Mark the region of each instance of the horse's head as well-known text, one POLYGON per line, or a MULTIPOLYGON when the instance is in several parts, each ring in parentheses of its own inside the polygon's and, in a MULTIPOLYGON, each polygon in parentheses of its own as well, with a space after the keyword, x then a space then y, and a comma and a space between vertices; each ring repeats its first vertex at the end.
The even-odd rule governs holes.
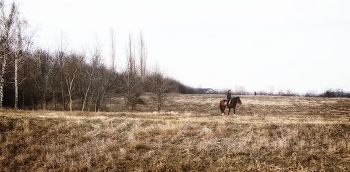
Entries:
POLYGON ((240 99, 240 97, 238 97, 237 104, 238 102, 241 106, 242 103, 240 99))

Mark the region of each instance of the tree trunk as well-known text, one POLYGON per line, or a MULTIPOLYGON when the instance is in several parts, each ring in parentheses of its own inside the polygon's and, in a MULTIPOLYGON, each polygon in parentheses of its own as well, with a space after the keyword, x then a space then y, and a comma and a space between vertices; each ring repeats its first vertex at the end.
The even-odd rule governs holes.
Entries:
POLYGON ((61 92, 62 102, 63 110, 67 110, 65 108, 65 98, 64 91, 63 84, 61 81, 61 92))
POLYGON ((15 82, 14 80, 15 88, 15 98, 14 109, 16 109, 17 111, 18 107, 18 59, 19 58, 15 57, 15 69, 14 78, 15 82))
POLYGON ((68 80, 65 81, 67 81, 68 89, 69 103, 69 108, 71 112, 72 110, 72 87, 73 79, 68 85, 68 80))
POLYGON ((101 106, 103 102, 105 95, 105 91, 106 93, 105 89, 102 94, 102 96, 98 106, 97 112, 99 112, 101 106))
POLYGON ((31 98, 31 102, 32 110, 35 110, 33 96, 31 92, 30 96, 31 98))
POLYGON ((24 91, 23 89, 22 94, 22 98, 21 109, 24 109, 24 94, 25 96, 24 91))
POLYGON ((46 110, 46 98, 45 100, 46 94, 46 90, 43 95, 42 105, 42 109, 45 110, 46 110))
POLYGON ((91 104, 93 100, 93 97, 95 93, 94 89, 93 92, 92 92, 90 100, 88 104, 88 110, 90 113, 91 104))
POLYGON ((3 104, 4 88, 4 82, 5 82, 4 78, 5 72, 6 62, 6 58, 7 58, 5 54, 3 57, 2 68, 0 76, 0 108, 2 108, 3 104))
POLYGON ((100 94, 100 93, 98 90, 96 99, 95 104, 95 112, 97 112, 98 108, 98 102, 100 94))
POLYGON ((53 92, 53 98, 52 102, 53 106, 53 109, 56 110, 56 106, 55 93, 53 89, 52 94, 53 92))
POLYGON ((92 81, 92 76, 90 76, 88 87, 85 93, 83 102, 81 111, 84 111, 85 106, 88 94, 88 92, 89 92, 92 81))
POLYGON ((71 112, 72 110, 72 97, 70 91, 69 93, 69 106, 71 112))

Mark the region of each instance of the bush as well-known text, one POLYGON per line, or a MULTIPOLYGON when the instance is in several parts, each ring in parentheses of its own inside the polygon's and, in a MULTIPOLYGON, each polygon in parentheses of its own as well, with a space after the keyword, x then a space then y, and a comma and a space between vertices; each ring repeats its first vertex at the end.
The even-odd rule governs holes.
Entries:
POLYGON ((328 89, 328 90, 319 96, 324 97, 330 97, 328 98, 333 97, 349 97, 349 93, 344 93, 342 89, 332 90, 333 89, 328 89))

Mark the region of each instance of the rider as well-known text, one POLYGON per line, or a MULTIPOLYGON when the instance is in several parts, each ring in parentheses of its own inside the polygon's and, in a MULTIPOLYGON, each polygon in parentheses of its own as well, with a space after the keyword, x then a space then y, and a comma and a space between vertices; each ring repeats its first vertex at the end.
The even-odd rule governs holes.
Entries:
POLYGON ((227 97, 227 104, 225 105, 228 105, 231 99, 231 90, 228 90, 227 97))

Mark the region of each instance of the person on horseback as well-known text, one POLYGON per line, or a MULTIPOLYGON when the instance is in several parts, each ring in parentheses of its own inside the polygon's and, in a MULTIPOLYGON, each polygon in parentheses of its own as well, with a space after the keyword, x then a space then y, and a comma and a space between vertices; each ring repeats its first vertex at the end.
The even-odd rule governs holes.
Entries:
POLYGON ((229 105, 229 103, 232 97, 231 96, 231 90, 228 90, 227 97, 227 104, 225 105, 229 105))

